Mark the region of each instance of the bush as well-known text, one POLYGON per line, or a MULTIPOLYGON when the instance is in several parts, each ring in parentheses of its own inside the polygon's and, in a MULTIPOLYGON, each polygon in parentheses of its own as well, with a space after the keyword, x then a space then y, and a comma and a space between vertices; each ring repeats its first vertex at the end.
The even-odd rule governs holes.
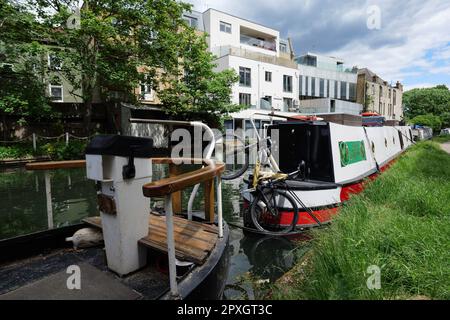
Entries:
POLYGON ((440 117, 430 114, 426 114, 428 115, 421 115, 417 116, 410 120, 411 123, 419 125, 426 126, 432 128, 434 132, 438 132, 441 128, 442 124, 440 117))
POLYGON ((41 154, 49 156, 53 160, 65 160, 80 159, 84 157, 84 151, 86 146, 86 142, 82 141, 74 140, 76 141, 70 141, 68 145, 63 141, 54 143, 48 143, 40 147, 41 154))
POLYGON ((38 146, 37 150, 34 152, 31 142, 23 143, 6 146, 0 146, 0 159, 18 159, 36 156, 47 156, 54 160, 63 160, 82 159, 84 156, 84 152, 87 142, 78 140, 71 140, 67 146, 64 141, 51 142, 38 146))

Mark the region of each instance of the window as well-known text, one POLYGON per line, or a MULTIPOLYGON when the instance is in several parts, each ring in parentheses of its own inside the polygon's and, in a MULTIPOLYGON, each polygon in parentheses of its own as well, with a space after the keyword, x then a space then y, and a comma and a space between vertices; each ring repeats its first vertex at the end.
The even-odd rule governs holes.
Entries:
POLYGON ((61 70, 62 66, 62 61, 60 57, 59 57, 54 53, 49 53, 48 58, 48 65, 51 70, 61 70))
POLYGON ((292 98, 283 98, 284 110, 284 111, 288 111, 292 108, 293 104, 292 102, 293 102, 292 98))
POLYGON ((341 98, 342 100, 346 100, 347 98, 347 82, 341 81, 341 88, 340 92, 341 98))
POLYGON ((261 99, 261 104, 260 108, 263 109, 270 110, 272 106, 272 97, 270 96, 266 96, 261 99))
POLYGON ((142 81, 140 84, 140 98, 143 100, 151 100, 152 98, 152 85, 150 80, 147 74, 144 77, 143 83, 142 81))
POLYGON ((319 79, 319 93, 320 97, 324 97, 325 95, 325 90, 324 85, 325 87, 325 80, 323 79, 319 79))
POLYGON ((183 20, 187 23, 188 26, 193 28, 197 28, 198 24, 198 19, 194 17, 188 16, 183 16, 183 20))
POLYGON ((220 22, 220 31, 223 32, 230 33, 230 34, 232 33, 231 24, 221 21, 220 22))
POLYGON ((241 105, 250 106, 251 104, 251 94, 243 93, 239 93, 239 104, 241 105))
POLYGON ((13 69, 14 65, 9 63, 4 63, 0 65, 2 66, 1 67, 2 71, 7 72, 13 72, 13 69))
POLYGON ((305 96, 308 96, 309 94, 309 78, 307 75, 305 78, 305 96))
POLYGON ((251 87, 251 70, 250 68, 240 67, 239 68, 240 82, 239 82, 241 86, 251 87))
POLYGON ((393 90, 393 104, 396 105, 397 104, 396 101, 396 90, 393 90))
POLYGON ((316 96, 316 85, 315 87, 316 82, 316 78, 314 77, 312 77, 311 80, 311 96, 314 96, 312 97, 316 96))
POLYGON ((327 97, 330 97, 330 80, 327 80, 327 97))
POLYGON ((49 89, 50 97, 52 101, 57 102, 63 102, 63 87, 60 85, 54 84, 50 84, 49 89))
POLYGON ((284 52, 287 53, 287 45, 284 43, 280 43, 279 48, 280 48, 280 52, 284 52))
POLYGON ((284 75, 283 76, 283 91, 286 92, 292 92, 292 76, 284 75))
POLYGON ((303 82, 303 77, 301 74, 299 77, 299 96, 302 96, 303 92, 302 88, 303 82))
POLYGON ((349 83, 349 100, 352 101, 356 101, 356 84, 354 83, 349 83))
POLYGON ((266 71, 265 74, 265 81, 268 82, 272 82, 272 72, 266 71))
POLYGON ((334 82, 334 98, 338 98, 338 82, 336 79, 334 82))

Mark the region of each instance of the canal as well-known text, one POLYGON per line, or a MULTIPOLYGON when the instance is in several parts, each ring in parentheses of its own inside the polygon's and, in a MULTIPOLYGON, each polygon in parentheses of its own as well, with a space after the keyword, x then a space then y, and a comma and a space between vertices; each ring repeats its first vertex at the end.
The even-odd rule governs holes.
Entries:
MULTIPOLYGON (((5 239, 17 236, 78 223, 85 217, 98 215, 96 207, 96 194, 94 182, 86 179, 84 169, 76 169, 51 171, 46 182, 44 171, 28 171, 20 167, 19 169, 0 171, 0 239, 5 239), (52 194, 47 194, 50 189, 52 194)), ((262 298, 266 295, 271 284, 291 268, 300 255, 295 244, 298 240, 293 241, 284 238, 266 237, 245 233, 238 227, 230 226, 230 244, 231 264, 225 292, 225 299, 257 299, 262 298)), ((231 224, 240 223, 242 219, 242 205, 239 190, 241 186, 241 181, 223 182, 223 210, 225 220, 231 224)), ((159 174, 160 170, 154 170, 154 181, 159 174)), ((186 203, 190 192, 185 192, 184 196, 186 203)), ((157 200, 151 203, 157 205, 157 200)), ((201 194, 196 198, 202 199, 201 194)))

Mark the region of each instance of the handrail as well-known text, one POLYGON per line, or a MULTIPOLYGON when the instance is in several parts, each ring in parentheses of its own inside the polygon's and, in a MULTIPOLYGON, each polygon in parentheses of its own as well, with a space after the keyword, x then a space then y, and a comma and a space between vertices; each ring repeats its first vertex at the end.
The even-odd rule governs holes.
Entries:
MULTIPOLYGON (((162 196, 176 192, 197 184, 211 180, 224 171, 225 164, 221 163, 216 163, 215 161, 207 159, 203 159, 201 160, 205 167, 193 171, 159 180, 143 185, 143 194, 147 197, 155 197, 162 196)), ((188 163, 198 163, 199 159, 184 159, 176 158, 178 159, 164 158, 153 158, 154 163, 162 163, 173 164, 175 159, 176 161, 182 160, 182 163, 186 163, 185 160, 189 161, 188 163)))
POLYGON ((42 162, 28 163, 24 166, 28 170, 43 170, 62 169, 77 168, 81 168, 86 166, 86 160, 71 160, 67 161, 52 161, 42 162))

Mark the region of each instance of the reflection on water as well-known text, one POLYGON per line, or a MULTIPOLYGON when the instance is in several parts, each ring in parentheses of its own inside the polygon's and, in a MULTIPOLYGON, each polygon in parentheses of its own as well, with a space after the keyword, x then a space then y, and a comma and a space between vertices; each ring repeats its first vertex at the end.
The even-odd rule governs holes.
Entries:
MULTIPOLYGON (((304 236, 297 236, 289 239, 282 237, 264 236, 257 234, 246 232, 239 228, 230 226, 230 241, 231 259, 230 270, 225 293, 226 299, 259 299, 263 298, 271 284, 285 273, 290 270, 300 255, 296 245, 300 241, 304 241, 309 239, 304 236)), ((239 192, 242 187, 242 179, 238 180, 223 182, 223 191, 224 197, 223 210, 225 219, 230 223, 236 223, 242 225, 243 203, 239 192)))
MULTIPOLYGON (((94 182, 86 179, 84 169, 58 170, 50 172, 50 191, 47 187, 47 192, 51 192, 51 205, 49 210, 47 203, 45 176, 44 171, 27 171, 23 169, 0 172, 0 239, 8 238, 52 228, 56 228, 80 222, 83 217, 97 215, 95 186, 94 182)), ((225 297, 229 299, 243 298, 252 299, 262 298, 268 286, 290 269, 298 256, 294 242, 285 238, 269 237, 245 233, 239 228, 230 226, 230 243, 231 259, 230 270, 225 293, 225 297)), ((242 205, 239 191, 243 180, 235 180, 230 182, 223 182, 223 211, 225 220, 231 223, 242 223, 242 205)), ((166 175, 167 171, 159 167, 154 167, 154 180, 166 175)), ((201 187, 194 207, 201 207, 203 191, 201 187)), ((184 192, 183 196, 186 204, 190 192, 184 192)))
POLYGON ((96 195, 94 182, 86 179, 84 169, 60 170, 49 172, 51 190, 47 189, 47 192, 51 192, 51 209, 47 208, 45 175, 44 171, 28 171, 24 169, 18 169, 11 171, 0 172, 0 197, 1 201, 0 212, 0 239, 3 239, 44 230, 51 228, 56 228, 80 222, 84 217, 96 215, 96 195))

